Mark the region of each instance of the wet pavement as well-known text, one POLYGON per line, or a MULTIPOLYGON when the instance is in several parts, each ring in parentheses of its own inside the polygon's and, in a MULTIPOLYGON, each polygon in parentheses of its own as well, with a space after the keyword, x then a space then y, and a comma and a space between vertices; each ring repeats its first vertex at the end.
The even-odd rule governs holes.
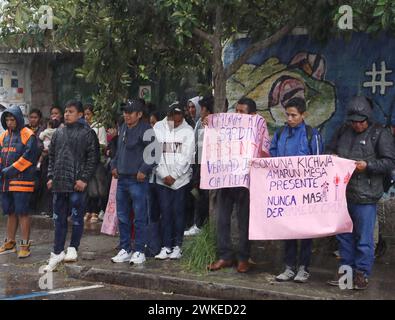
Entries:
POLYGON ((25 265, 23 268, 12 266, 12 271, 3 264, 0 267, 1 278, 0 276, 0 300, 195 300, 200 298, 190 296, 173 294, 165 292, 160 292, 102 283, 97 283, 93 284, 90 282, 74 279, 69 277, 64 272, 58 272, 54 273, 53 290, 41 289, 39 285, 40 277, 34 268, 31 269, 25 265))
MULTIPOLYGON (((287 283, 279 283, 274 280, 274 275, 281 271, 282 248, 281 242, 267 241, 253 241, 252 258, 255 262, 254 267, 248 274, 239 274, 234 268, 212 272, 193 273, 185 270, 180 261, 157 261, 149 257, 144 265, 132 266, 127 263, 114 265, 109 259, 117 253, 118 238, 100 234, 100 225, 87 225, 79 252, 80 258, 78 262, 61 266, 58 272, 53 273, 53 289, 75 288, 99 285, 104 287, 39 297, 30 297, 30 299, 148 299, 152 300, 209 298, 232 299, 395 299, 395 247, 390 245, 385 256, 376 261, 368 290, 362 291, 344 290, 326 285, 326 281, 332 278, 337 266, 337 260, 332 256, 328 239, 315 240, 310 282, 305 284, 287 283)), ((41 222, 35 221, 32 237, 32 256, 22 260, 17 258, 15 254, 0 255, 0 298, 11 297, 45 291, 39 285, 42 275, 39 271, 40 267, 45 265, 52 247, 53 230, 47 228, 52 225, 50 219, 41 218, 41 222), (45 229, 38 229, 44 225, 45 229)), ((4 238, 5 221, 0 218, 0 237, 4 238)))
MULTIPOLYGON (((26 259, 18 259, 16 254, 11 253, 0 256, 0 300, 77 300, 182 300, 199 299, 196 297, 175 294, 166 292, 160 292, 122 286, 118 286, 104 283, 94 283, 80 280, 69 277, 66 272, 65 266, 61 266, 58 271, 53 273, 52 281, 48 281, 48 278, 43 278, 44 273, 40 273, 40 267, 44 266, 49 254, 52 244, 52 230, 41 229, 33 231, 33 236, 32 255, 26 259)), ((4 228, 2 222, 0 222, 0 235, 4 235, 4 228)), ((90 241, 90 235, 88 231, 86 239, 89 244, 90 241)))

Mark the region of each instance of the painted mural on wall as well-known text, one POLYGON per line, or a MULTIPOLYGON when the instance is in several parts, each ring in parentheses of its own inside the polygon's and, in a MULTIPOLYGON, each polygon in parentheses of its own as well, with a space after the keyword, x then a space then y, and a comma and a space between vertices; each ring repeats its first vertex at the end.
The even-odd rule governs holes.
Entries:
MULTIPOLYGON (((256 101, 259 111, 268 121, 271 131, 280 126, 285 122, 284 106, 288 100, 294 97, 301 97, 306 99, 308 116, 306 120, 311 125, 320 128, 326 140, 330 138, 334 130, 344 121, 346 105, 353 96, 359 94, 370 97, 374 103, 376 121, 390 125, 392 116, 395 125, 395 115, 393 111, 395 104, 394 72, 395 66, 395 40, 383 34, 374 38, 368 35, 360 33, 355 33, 350 40, 334 39, 323 45, 312 41, 307 35, 299 36, 288 36, 274 46, 254 56, 235 73, 227 82, 227 93, 230 106, 234 106, 240 97, 245 96, 252 98, 256 101)), ((225 65, 229 64, 249 46, 249 39, 241 39, 226 48, 224 54, 225 65)))

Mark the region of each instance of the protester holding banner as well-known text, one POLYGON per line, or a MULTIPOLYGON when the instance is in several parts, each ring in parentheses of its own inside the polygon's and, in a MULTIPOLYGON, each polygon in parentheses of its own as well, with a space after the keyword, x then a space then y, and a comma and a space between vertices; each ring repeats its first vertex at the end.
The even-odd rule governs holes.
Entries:
MULTIPOLYGON (((300 98, 292 98, 286 103, 284 107, 287 119, 287 123, 276 131, 273 138, 270 149, 270 155, 273 157, 295 156, 321 154, 323 150, 322 138, 318 130, 307 125, 304 121, 306 109, 306 105, 304 99, 300 98)), ((312 239, 302 239, 299 255, 299 268, 297 266, 298 240, 285 240, 285 254, 284 261, 286 266, 285 271, 276 277, 276 281, 288 281, 293 280, 297 282, 303 283, 307 281, 310 275, 308 270, 310 262, 312 246, 312 239)))
POLYGON ((182 255, 181 247, 183 242, 183 238, 185 225, 185 209, 186 191, 190 182, 192 174, 191 164, 193 160, 195 148, 194 135, 192 127, 185 122, 183 111, 179 104, 172 104, 166 118, 156 123, 154 127, 156 137, 161 145, 161 153, 160 160, 155 172, 159 201, 161 215, 160 219, 162 242, 162 248, 160 253, 154 257, 161 260, 169 259, 180 259, 182 255))
POLYGON ((144 150, 152 141, 148 138, 146 141, 144 137, 147 130, 152 130, 149 124, 142 120, 144 110, 145 106, 140 99, 130 99, 122 109, 125 122, 119 129, 118 145, 116 155, 111 164, 113 177, 118 179, 116 198, 116 204, 120 236, 120 252, 110 260, 115 263, 130 262, 130 264, 140 264, 144 263, 146 259, 145 254, 148 201, 149 183, 148 179, 153 167, 153 163, 149 164, 144 157, 144 150), (132 254, 131 239, 131 206, 133 206, 134 213, 135 239, 135 250, 132 254))
MULTIPOLYGON (((377 209, 377 203, 383 194, 383 177, 395 167, 395 153, 394 140, 389 130, 385 129, 380 125, 372 122, 373 114, 373 107, 371 101, 361 95, 352 99, 347 108, 347 123, 336 132, 332 141, 328 147, 327 152, 349 159, 355 160, 356 169, 350 180, 346 191, 348 210, 354 225, 353 233, 338 234, 337 238, 339 243, 340 264, 353 268, 354 289, 366 289, 368 285, 368 278, 372 271, 375 250, 374 243, 374 231, 377 209)), ((340 271, 328 284, 338 286, 341 275, 340 271)))
MULTIPOLYGON (((248 185, 245 187, 234 187, 222 188, 218 190, 217 199, 217 244, 219 259, 207 267, 211 271, 215 271, 224 268, 231 267, 234 263, 231 236, 231 217, 234 205, 236 209, 238 222, 239 240, 239 244, 237 252, 237 271, 244 274, 250 270, 250 265, 249 261, 250 255, 249 226, 249 211, 250 197, 248 185)), ((236 113, 254 115, 257 110, 255 101, 248 98, 243 98, 238 101, 236 108, 236 113)), ((262 140, 268 140, 268 136, 266 126, 263 134, 259 136, 262 141, 258 141, 255 145, 264 146, 268 144, 262 140)), ((268 156, 268 151, 265 147, 264 154, 268 156)), ((263 118, 262 124, 266 124, 263 118)), ((249 179, 248 173, 245 177, 249 179)), ((252 118, 250 123, 253 123, 252 118)))

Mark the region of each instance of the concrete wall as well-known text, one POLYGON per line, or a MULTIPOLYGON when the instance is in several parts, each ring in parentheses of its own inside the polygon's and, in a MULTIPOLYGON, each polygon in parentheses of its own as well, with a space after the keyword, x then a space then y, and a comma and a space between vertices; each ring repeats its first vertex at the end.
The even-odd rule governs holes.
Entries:
POLYGON ((54 55, 47 54, 43 55, 35 55, 32 59, 30 70, 31 80, 31 108, 37 108, 41 110, 44 115, 48 115, 50 107, 54 103, 53 72, 52 61, 54 61, 54 55))

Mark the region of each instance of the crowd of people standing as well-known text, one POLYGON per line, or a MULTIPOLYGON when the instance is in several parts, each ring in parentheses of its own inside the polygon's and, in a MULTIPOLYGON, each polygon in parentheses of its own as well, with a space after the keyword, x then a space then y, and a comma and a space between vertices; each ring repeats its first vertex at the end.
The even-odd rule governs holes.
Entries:
MULTIPOLYGON (((39 209, 52 213, 55 224, 54 247, 45 271, 53 271, 62 262, 75 262, 78 258, 78 252, 85 222, 97 223, 106 208, 111 179, 117 179, 116 203, 120 240, 118 254, 110 259, 115 263, 143 264, 147 257, 147 243, 156 242, 151 253, 158 260, 182 258, 183 237, 197 235, 209 218, 209 191, 200 189, 200 157, 207 116, 214 112, 214 97, 197 97, 188 100, 186 107, 178 103, 171 104, 163 115, 147 107, 143 99, 131 99, 122 105, 122 116, 113 127, 105 129, 95 118, 95 107, 91 104, 84 105, 79 101, 68 101, 64 109, 52 107, 45 128, 41 126, 42 116, 40 109, 32 109, 29 114, 29 123, 26 127, 20 107, 9 108, 2 114, 1 123, 5 131, 0 137, 1 160, 2 198, 3 213, 8 216, 6 240, 0 248, 0 254, 17 251, 16 234, 19 221, 22 239, 19 246, 18 257, 27 258, 30 254, 30 212, 39 209), (69 215, 72 221, 71 243, 65 251, 69 215), (156 221, 160 228, 148 232, 147 225, 156 221), (132 224, 134 228, 134 241, 132 242, 132 224)), ((337 235, 342 265, 350 265, 355 272, 355 289, 366 289, 374 260, 374 244, 373 235, 378 201, 383 194, 383 179, 395 166, 395 145, 390 131, 373 122, 371 101, 364 97, 355 97, 349 104, 344 126, 337 130, 331 143, 325 148, 322 137, 316 128, 312 128, 305 122, 306 104, 305 99, 293 97, 283 102, 287 123, 276 131, 269 147, 262 150, 265 157, 299 156, 328 153, 355 160, 356 170, 351 179, 347 191, 348 208, 354 224, 354 233, 337 235)), ((250 194, 247 188, 218 189, 216 199, 218 260, 207 266, 211 272, 236 265, 239 274, 250 271, 250 242, 248 238, 250 194), (231 215, 236 206, 239 240, 237 252, 233 253, 230 229, 231 215)), ((306 282, 310 276, 309 268, 312 246, 312 239, 304 239, 298 244, 299 240, 286 240, 284 259, 285 270, 276 277, 276 281, 306 282)), ((236 104, 235 113, 253 115, 257 113, 256 103, 252 99, 243 97, 236 104)), ((336 273, 336 277, 329 284, 338 285, 341 274, 336 273)))

